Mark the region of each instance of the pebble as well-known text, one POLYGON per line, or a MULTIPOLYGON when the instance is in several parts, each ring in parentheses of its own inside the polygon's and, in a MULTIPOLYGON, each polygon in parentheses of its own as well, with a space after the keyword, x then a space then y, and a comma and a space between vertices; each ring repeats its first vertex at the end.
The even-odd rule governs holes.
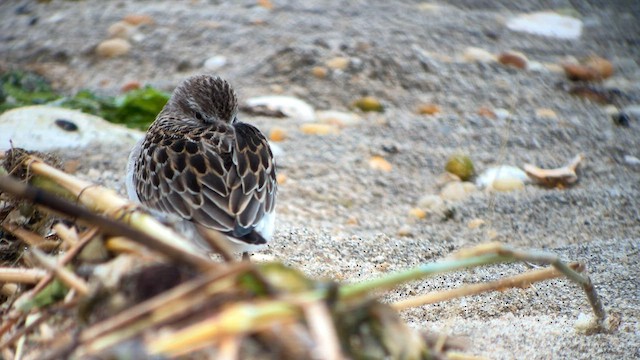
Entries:
POLYGON ((520 69, 527 69, 528 65, 528 61, 525 55, 521 53, 513 51, 509 51, 501 53, 498 57, 498 61, 502 64, 508 66, 514 67, 520 69))
POLYGON ((417 205, 420 208, 430 213, 437 213, 444 212, 446 206, 444 200, 440 196, 432 194, 426 194, 419 199, 417 205))
POLYGON ((334 58, 327 60, 325 64, 327 67, 336 70, 343 70, 347 69, 350 63, 350 62, 349 58, 343 57, 334 57, 334 58))
POLYGON ((319 122, 329 124, 335 125, 341 127, 351 126, 356 125, 362 122, 362 117, 357 114, 348 112, 344 112, 332 110, 327 110, 325 111, 317 111, 316 116, 319 122))
POLYGON ((364 112, 380 112, 384 111, 382 103, 376 98, 372 96, 367 96, 359 99, 355 101, 353 105, 357 108, 364 112))
POLYGON ((250 107, 265 107, 275 112, 280 112, 286 116, 293 119, 304 122, 311 122, 316 120, 315 112, 312 106, 304 101, 294 97, 277 95, 269 95, 267 96, 263 96, 251 98, 246 101, 246 104, 250 107))
POLYGON ((209 71, 216 71, 226 65, 227 61, 226 57, 218 55, 219 56, 213 56, 205 60, 204 64, 203 65, 204 69, 208 70, 209 71))
POLYGON ((277 127, 273 127, 275 128, 272 128, 269 134, 269 138, 271 141, 280 142, 286 139, 287 137, 287 132, 283 128, 277 127))
POLYGON ((484 107, 480 107, 477 111, 477 114, 483 117, 494 119, 496 118, 496 116, 495 112, 491 109, 487 107, 483 106, 484 107))
POLYGON ((328 69, 326 67, 320 66, 314 66, 311 70, 311 74, 315 77, 319 79, 323 79, 327 77, 328 73, 328 69))
POLYGON ((517 184, 522 183, 522 187, 530 179, 525 172, 519 168, 513 166, 503 165, 490 168, 486 170, 481 174, 480 174, 476 180, 476 185, 481 188, 494 188, 497 180, 499 186, 504 186, 508 188, 511 186, 520 186, 517 184))
POLYGON ((108 58, 121 56, 126 54, 131 50, 131 45, 126 39, 115 38, 102 41, 96 48, 96 54, 102 57, 108 58))
POLYGON ((596 56, 591 56, 581 63, 566 62, 561 64, 562 67, 566 75, 570 80, 577 81, 597 81, 605 79, 609 77, 613 74, 613 66, 609 60, 596 56))
POLYGON ((129 14, 129 15, 124 16, 123 21, 129 24, 136 26, 145 25, 149 25, 154 23, 154 19, 149 15, 141 14, 129 14))
POLYGON ((449 200, 454 201, 462 200, 466 198, 470 195, 477 191, 477 187, 473 183, 467 182, 451 182, 443 187, 440 193, 440 197, 445 200, 449 200))
POLYGON ((319 123, 307 123, 300 125, 300 131, 305 134, 312 135, 334 135, 339 133, 339 128, 335 125, 319 123))
POLYGON ((640 166, 640 159, 637 157, 630 155, 624 155, 624 160, 628 165, 635 166, 640 166))
POLYGON ((409 210, 409 216, 410 216, 417 219, 423 219, 426 217, 427 213, 426 211, 420 208, 413 208, 409 210))
POLYGON ((502 108, 498 108, 494 110, 494 113, 497 119, 500 120, 505 120, 510 116, 510 112, 507 110, 502 108))
POLYGON ((552 109, 546 108, 540 108, 535 111, 536 117, 543 118, 551 119, 555 119, 557 118, 557 114, 552 109))
POLYGON ((476 218, 471 220, 467 223, 468 228, 471 229, 475 229, 480 227, 484 225, 485 223, 484 219, 476 218))
POLYGON ((390 172, 392 169, 392 165, 387 160, 380 156, 372 156, 369 161, 369 167, 375 170, 380 170, 386 172, 390 172))
POLYGON ((276 180, 279 185, 282 185, 286 183, 288 179, 287 175, 281 172, 276 175, 276 180))
POLYGON ((631 117, 638 121, 640 121, 640 105, 630 105, 625 107, 624 107, 621 112, 623 112, 627 114, 631 117))
POLYGON ((402 237, 411 237, 413 236, 413 232, 411 228, 412 227, 407 224, 403 225, 398 229, 397 234, 402 237))
POLYGON ((121 88, 121 92, 128 92, 134 90, 139 89, 142 87, 140 82, 136 80, 132 80, 134 81, 129 81, 124 84, 121 88))
POLYGON ((469 47, 465 49, 463 55, 463 59, 467 62, 478 62, 489 63, 496 62, 497 60, 496 56, 488 51, 481 48, 473 47, 469 47))
POLYGON ((437 114, 441 112, 441 108, 437 105, 428 103, 430 104, 422 104, 418 106, 417 113, 423 115, 433 115, 437 114))
POLYGON ((132 35, 135 30, 135 27, 128 23, 123 21, 120 21, 113 24, 108 28, 107 33, 110 38, 117 38, 128 39, 132 35))
POLYGON ((514 31, 561 39, 577 39, 581 36, 583 24, 581 20, 568 16, 564 16, 554 12, 536 12, 534 13, 524 14, 507 21, 507 28, 514 31))
POLYGON ((471 160, 468 156, 461 154, 455 154, 448 159, 445 168, 446 171, 455 175, 462 180, 465 181, 472 177, 474 174, 474 168, 473 164, 471 160))
POLYGON ((524 189, 525 186, 524 181, 518 178, 496 178, 492 184, 491 189, 497 191, 505 192, 524 189))

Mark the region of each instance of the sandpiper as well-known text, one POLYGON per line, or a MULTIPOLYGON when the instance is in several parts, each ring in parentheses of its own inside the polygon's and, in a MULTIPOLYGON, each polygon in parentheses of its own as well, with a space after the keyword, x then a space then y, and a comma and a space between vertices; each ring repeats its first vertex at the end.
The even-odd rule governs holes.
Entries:
POLYGON ((179 230, 199 244, 201 240, 195 225, 216 230, 225 235, 233 251, 246 253, 263 248, 272 237, 275 215, 274 209, 277 190, 275 162, 268 142, 263 134, 254 126, 238 121, 237 117, 238 107, 236 94, 227 81, 220 78, 207 75, 197 75, 187 79, 175 89, 170 99, 148 130, 145 137, 135 146, 130 155, 127 170, 126 187, 129 198, 140 203, 155 213, 178 220, 179 230))

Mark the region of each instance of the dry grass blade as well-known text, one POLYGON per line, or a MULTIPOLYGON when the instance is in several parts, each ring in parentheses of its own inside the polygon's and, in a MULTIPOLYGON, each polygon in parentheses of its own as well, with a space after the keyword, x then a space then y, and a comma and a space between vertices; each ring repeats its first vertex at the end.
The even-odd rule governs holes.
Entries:
POLYGON ((6 268, 2 267, 4 268, 0 268, 0 283, 37 283, 46 276, 47 276, 47 272, 41 269, 14 268, 6 268))
MULTIPOLYGON (((403 310, 409 308, 450 300, 461 297, 480 294, 480 293, 492 291, 501 291, 508 288, 525 288, 536 282, 539 282, 563 276, 563 274, 554 268, 548 268, 544 269, 534 270, 525 273, 491 282, 486 283, 466 285, 456 289, 431 292, 425 295, 414 297, 396 302, 392 306, 397 310, 403 310)), ((568 266, 575 270, 580 271, 580 263, 570 263, 568 266)))
POLYGON ((64 284, 78 292, 82 296, 88 295, 89 291, 89 286, 85 281, 72 272, 61 266, 54 260, 50 258, 38 249, 33 248, 27 256, 31 256, 46 269, 54 273, 56 277, 60 279, 64 284))

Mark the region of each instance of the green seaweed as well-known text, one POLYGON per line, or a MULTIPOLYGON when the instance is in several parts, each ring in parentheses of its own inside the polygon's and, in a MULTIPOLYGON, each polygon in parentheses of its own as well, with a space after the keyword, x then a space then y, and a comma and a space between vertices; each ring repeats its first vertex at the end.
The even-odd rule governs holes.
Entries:
POLYGON ((71 96, 65 97, 54 91, 50 84, 45 78, 33 73, 16 70, 7 72, 0 75, 0 113, 10 109, 24 106, 45 104, 67 108, 75 109, 104 118, 108 121, 125 125, 132 128, 146 129, 169 99, 169 94, 149 86, 131 91, 115 97, 98 95, 88 90, 82 90, 71 96))

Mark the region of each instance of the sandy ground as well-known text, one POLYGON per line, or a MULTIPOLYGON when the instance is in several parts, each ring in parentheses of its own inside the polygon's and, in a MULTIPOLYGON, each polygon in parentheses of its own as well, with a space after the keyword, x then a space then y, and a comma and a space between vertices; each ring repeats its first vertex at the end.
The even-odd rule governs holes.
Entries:
MULTIPOLYGON (((295 5, 275 0, 272 11, 255 5, 255 1, 134 1, 53 1, 45 5, 34 1, 6 1, 0 4, 0 59, 5 66, 35 68, 51 78, 60 89, 70 92, 83 88, 114 95, 124 83, 134 80, 170 90, 187 75, 204 72, 203 61, 213 56, 225 56, 226 64, 215 72, 234 83, 241 99, 277 93, 297 96, 319 109, 345 110, 361 95, 374 95, 386 105, 385 113, 365 116, 362 122, 329 136, 306 135, 299 131, 300 120, 244 116, 242 120, 253 123, 267 133, 276 126, 286 130, 288 138, 280 144, 279 170, 288 180, 280 186, 276 240, 260 257, 276 258, 313 276, 353 282, 443 258, 456 249, 495 239, 520 248, 546 249, 565 259, 583 261, 608 310, 621 316, 621 324, 613 333, 585 336, 573 329, 579 314, 591 312, 579 288, 565 280, 548 281, 528 289, 491 293, 405 311, 402 315, 412 326, 468 338, 468 353, 499 359, 597 358, 624 359, 640 358, 640 167, 624 162, 625 155, 640 157, 640 121, 632 118, 630 127, 614 126, 603 106, 567 95, 564 74, 553 70, 527 71, 465 61, 460 57, 468 46, 479 47, 496 54, 510 49, 522 52, 532 61, 557 63, 569 55, 578 58, 595 53, 612 61, 617 73, 604 84, 624 93, 615 104, 621 107, 640 103, 640 2, 553 1, 537 4, 527 1, 457 1, 438 3, 305 1, 295 5), (459 151, 469 153, 479 171, 497 164, 559 166, 580 152, 586 156, 577 186, 563 190, 527 185, 524 190, 506 193, 478 192, 462 200, 447 203, 448 217, 434 215, 418 220, 408 214, 422 196, 439 193, 439 179, 448 156, 459 151), (504 22, 518 13, 552 8, 580 15, 586 27, 580 40, 550 39, 508 31, 504 22), (94 47, 107 37, 107 28, 128 14, 149 14, 155 23, 137 28, 131 51, 121 58, 105 59, 94 56, 94 47), (326 78, 317 78, 310 72, 336 56, 351 59, 345 70, 330 70, 326 78), (492 119, 476 114, 482 106, 509 110, 507 119, 492 119), (370 169, 367 161, 377 154, 391 163, 391 172, 370 169), (435 116, 417 115, 415 109, 422 103, 437 103, 443 110, 435 116), (536 109, 551 108, 557 117, 536 116, 536 109), (472 230, 468 225, 472 219, 483 219, 486 225, 472 230)), ((65 153, 65 157, 81 159, 79 175, 121 190, 128 145, 95 148, 65 153)), ((524 265, 512 264, 454 273, 408 284, 383 297, 387 302, 471 282, 486 281, 526 270, 524 265)))

